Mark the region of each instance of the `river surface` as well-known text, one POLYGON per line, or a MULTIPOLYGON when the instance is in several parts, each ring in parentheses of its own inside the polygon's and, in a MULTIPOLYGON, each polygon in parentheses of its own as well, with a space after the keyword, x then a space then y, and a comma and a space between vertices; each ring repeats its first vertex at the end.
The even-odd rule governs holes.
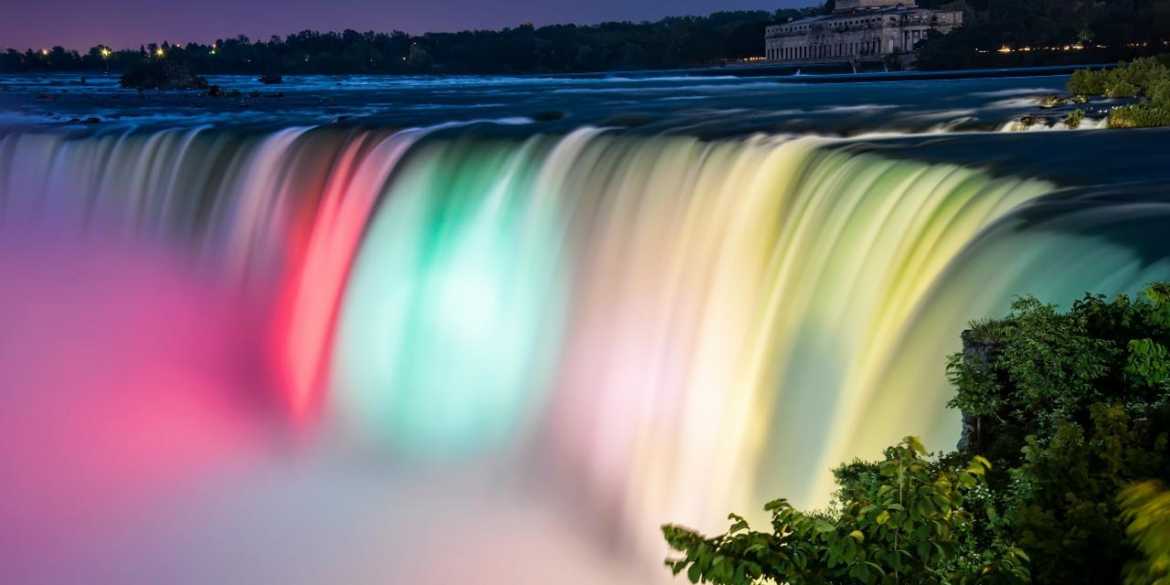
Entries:
POLYGON ((247 76, 210 76, 209 83, 241 92, 241 98, 210 98, 196 92, 142 93, 119 89, 116 76, 87 76, 83 85, 78 75, 0 77, 0 107, 9 122, 60 124, 75 118, 99 117, 105 123, 122 123, 143 126, 208 124, 225 125, 293 125, 334 123, 409 126, 480 120, 536 124, 536 131, 563 131, 585 125, 638 127, 647 132, 674 132, 721 135, 760 131, 850 134, 873 131, 916 132, 951 129, 993 129, 1006 120, 1037 109, 1035 98, 1060 92, 1068 76, 909 81, 882 81, 881 75, 870 75, 865 83, 801 83, 811 77, 649 76, 631 74, 587 77, 483 77, 289 76, 283 84, 266 86, 247 76))

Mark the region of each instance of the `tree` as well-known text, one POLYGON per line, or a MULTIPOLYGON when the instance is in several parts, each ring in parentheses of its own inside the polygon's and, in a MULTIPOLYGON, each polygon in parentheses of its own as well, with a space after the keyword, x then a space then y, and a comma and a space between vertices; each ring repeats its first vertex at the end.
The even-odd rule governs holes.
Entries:
POLYGON ((219 40, 211 45, 143 45, 139 51, 116 51, 104 61, 67 52, 51 56, 31 51, 24 56, 0 58, 0 72, 112 70, 124 71, 144 61, 159 59, 158 49, 167 61, 181 63, 196 74, 251 73, 412 73, 433 71, 480 74, 558 73, 622 69, 670 68, 719 64, 731 60, 764 54, 764 30, 769 24, 818 13, 819 8, 793 10, 717 12, 704 17, 672 17, 653 22, 608 22, 590 26, 556 25, 537 27, 528 24, 496 31, 464 31, 453 33, 431 33, 415 36, 398 31, 383 33, 353 31, 329 32, 304 31, 285 37, 254 41, 244 36, 219 40))
MULTIPOLYGON (((1115 62, 1155 54, 1164 49, 1163 41, 1170 36, 1170 0, 968 0, 964 27, 950 34, 928 39, 918 51, 919 67, 936 69, 976 66, 1017 66, 1115 62), (1031 49, 1002 54, 996 50, 1005 47, 1031 49), (1075 44, 1080 50, 1065 50, 1075 44)), ((920 0, 919 5, 935 8, 946 0, 920 0)))
POLYGON ((1146 481, 1134 484, 1121 493, 1120 498, 1124 518, 1128 523, 1126 530, 1128 535, 1133 538, 1145 557, 1130 564, 1126 569, 1125 585, 1170 585, 1170 492, 1160 482, 1146 481))
POLYGON ((1120 583, 1123 566, 1137 558, 1136 548, 1126 539, 1124 519, 1115 497, 1132 482, 1170 477, 1170 287, 1155 284, 1140 298, 1086 295, 1065 312, 1027 296, 1017 301, 1007 318, 975 324, 964 336, 966 351, 951 357, 948 370, 957 394, 950 404, 967 415, 968 431, 961 454, 984 453, 998 465, 987 477, 997 508, 1002 509, 1009 536, 1031 557, 1033 581, 1041 584, 1120 583))
POLYGON ((669 546, 683 555, 666 563, 676 575, 685 571, 692 583, 707 582, 719 585, 748 585, 762 579, 790 585, 857 584, 1027 583, 1026 554, 1003 541, 992 531, 976 529, 971 505, 981 506, 980 514, 988 513, 980 495, 990 463, 978 455, 965 464, 958 464, 954 458, 930 458, 919 440, 911 436, 885 451, 885 460, 876 463, 854 462, 835 471, 840 488, 830 512, 806 513, 794 509, 783 499, 771 502, 764 508, 772 515, 771 532, 754 532, 742 518, 731 514, 732 526, 726 534, 708 538, 686 528, 670 525, 662 527, 669 546))
POLYGON ((685 571, 692 582, 744 585, 764 579, 791 585, 992 583, 1170 585, 1170 497, 1157 482, 1170 482, 1170 285, 1155 284, 1142 297, 1086 295, 1065 311, 1028 296, 1017 300, 1005 318, 974 323, 962 336, 965 350, 948 358, 947 372, 956 392, 950 405, 964 414, 964 430, 958 451, 930 458, 912 437, 887 450, 883 462, 853 462, 834 471, 839 488, 829 512, 801 513, 779 499, 765 507, 772 515, 771 532, 754 532, 736 515, 728 533, 709 538, 676 525, 663 528, 668 545, 683 556, 666 561, 675 574, 685 571))

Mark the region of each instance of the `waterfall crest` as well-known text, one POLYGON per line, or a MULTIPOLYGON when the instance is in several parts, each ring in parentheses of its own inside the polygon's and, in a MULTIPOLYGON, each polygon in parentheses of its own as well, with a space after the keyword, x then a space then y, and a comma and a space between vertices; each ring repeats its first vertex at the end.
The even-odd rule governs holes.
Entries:
MULTIPOLYGON (((594 128, 524 140, 433 136, 425 130, 385 131, 294 128, 268 134, 197 129, 76 135, 50 132, 0 132, 0 230, 44 226, 88 240, 163 241, 189 251, 194 269, 267 306, 269 366, 289 418, 319 434, 407 463, 503 459, 587 499, 612 528, 658 562, 657 526, 667 520, 717 530, 728 511, 755 511, 764 500, 783 495, 799 505, 823 506, 831 490, 831 467, 915 432, 941 450, 958 437, 957 414, 945 410, 944 356, 958 347, 958 333, 969 319, 1002 311, 1014 294, 1038 293, 1063 302, 1086 290, 1124 293, 1170 273, 1165 261, 1139 262, 1129 250, 1018 217, 1022 210, 1059 190, 1046 180, 999 176, 984 170, 859 153, 825 139, 758 136, 725 141, 620 135, 594 128)), ((1059 221, 1115 225, 1123 217, 1098 214, 1059 221)))

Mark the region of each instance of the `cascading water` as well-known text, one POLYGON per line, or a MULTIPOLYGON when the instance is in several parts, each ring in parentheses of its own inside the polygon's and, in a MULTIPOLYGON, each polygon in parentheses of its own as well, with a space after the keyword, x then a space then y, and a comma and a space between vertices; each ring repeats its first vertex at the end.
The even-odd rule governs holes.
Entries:
MULTIPOLYGON (((214 378, 277 408, 305 440, 303 459, 357 458, 391 465, 392 475, 437 474, 439 484, 500 481, 504 491, 537 494, 631 548, 653 577, 663 550, 656 528, 667 520, 717 530, 728 511, 749 512, 779 494, 810 507, 826 502, 833 465, 917 432, 942 449, 957 438, 957 415, 942 408, 947 395, 942 363, 968 319, 1003 311, 1013 295, 1031 291, 1064 302, 1086 290, 1127 292, 1170 274, 1165 255, 1140 258, 1124 246, 1060 229, 1071 222, 1106 231, 1125 216, 1093 209, 1041 223, 1025 216, 1059 191, 1047 181, 853 151, 838 141, 762 136, 714 142, 682 137, 632 137, 589 127, 558 138, 427 137, 427 130, 380 131, 298 128, 266 134, 197 129, 81 135, 33 131, 0 133, 0 230, 9 240, 72 241, 77 249, 148 242, 177 250, 174 260, 255 315, 262 347, 249 360, 262 374, 214 378)), ((537 574, 487 565, 474 574, 485 580, 522 580, 537 574)), ((168 392, 149 376, 135 388, 102 388, 123 397, 168 392)), ((215 422, 183 428, 189 441, 221 435, 215 422)), ((9 375, 8 393, 29 393, 34 376, 9 375)), ((215 331, 191 336, 194 344, 216 344, 239 333, 215 331)), ((238 436, 239 418, 255 417, 271 432, 267 414, 233 414, 230 437, 238 436)), ((0 442, 35 451, 34 431, 0 442)), ((33 319, 9 331, 10 340, 44 324, 33 319)), ((1164 205, 1142 207, 1142 218, 1166 218, 1164 205)), ((168 410, 153 427, 166 445, 168 410)), ((179 360, 196 372, 215 357, 179 360)), ((127 265, 108 262, 107 285, 127 265)), ((411 506, 437 496, 411 490, 411 506)), ((38 509, 32 491, 14 505, 38 509)), ((325 582, 354 573, 322 571, 325 582)))

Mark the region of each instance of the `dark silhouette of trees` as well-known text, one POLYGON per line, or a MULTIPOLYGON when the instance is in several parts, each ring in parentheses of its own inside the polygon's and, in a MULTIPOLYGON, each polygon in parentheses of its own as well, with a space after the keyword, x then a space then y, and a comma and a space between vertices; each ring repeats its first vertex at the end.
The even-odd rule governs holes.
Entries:
POLYGON ((653 22, 609 22, 591 26, 557 25, 538 27, 528 24, 500 30, 426 34, 415 36, 399 31, 384 33, 352 31, 334 32, 305 31, 284 37, 257 41, 244 36, 222 39, 210 44, 152 44, 133 50, 111 51, 99 45, 82 54, 57 47, 47 53, 9 50, 0 56, 0 72, 121 71, 148 62, 162 60, 182 62, 195 74, 318 74, 443 73, 486 74, 561 73, 702 66, 763 54, 764 32, 766 25, 816 13, 819 9, 796 10, 719 12, 703 17, 672 17, 653 22))
MULTIPOLYGON (((966 27, 947 35, 929 38, 918 50, 918 66, 926 68, 955 68, 977 66, 1015 66, 1115 62, 1166 52, 1170 47, 1170 0, 964 0, 966 27), (1010 54, 997 52, 1002 48, 1011 48, 1010 54), (1079 47, 1069 51, 1064 47, 1079 47)), ((919 4, 929 8, 945 4, 953 0, 920 0, 919 4)))
MULTIPOLYGON (((405 74, 438 73, 479 74, 576 73, 613 70, 660 69, 716 65, 733 60, 764 55, 764 32, 766 25, 831 11, 834 0, 813 7, 789 10, 716 12, 707 16, 672 17, 652 22, 610 22, 587 26, 557 25, 535 27, 529 23, 512 28, 412 35, 402 32, 304 32, 257 41, 242 35, 205 44, 171 45, 165 42, 117 52, 99 45, 83 54, 57 47, 46 50, 8 50, 0 54, 0 72, 102 71, 121 72, 145 62, 163 59, 182 62, 195 74, 405 74)), ((1170 0, 917 0, 925 8, 960 7, 965 11, 966 26, 948 35, 934 35, 918 46, 920 68, 947 68, 1067 64, 1129 60, 1170 50, 1170 0), (1045 49, 999 53, 1000 47, 1045 49)))

